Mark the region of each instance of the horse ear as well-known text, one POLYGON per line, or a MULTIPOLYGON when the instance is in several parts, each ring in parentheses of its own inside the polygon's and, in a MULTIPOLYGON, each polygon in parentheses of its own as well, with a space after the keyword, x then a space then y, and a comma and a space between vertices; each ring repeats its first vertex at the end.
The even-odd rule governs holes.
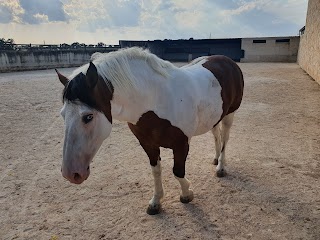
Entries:
POLYGON ((94 88, 98 81, 98 74, 96 66, 91 62, 90 63, 90 64, 86 74, 86 78, 87 84, 91 89, 94 88))
POLYGON ((56 68, 55 70, 61 83, 65 86, 68 82, 69 81, 68 78, 67 78, 60 73, 56 68))

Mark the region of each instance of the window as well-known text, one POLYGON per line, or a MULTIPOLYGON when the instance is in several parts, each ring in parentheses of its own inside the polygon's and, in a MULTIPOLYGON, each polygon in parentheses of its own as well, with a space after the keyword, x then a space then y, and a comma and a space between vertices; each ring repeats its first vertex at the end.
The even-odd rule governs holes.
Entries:
POLYGON ((276 43, 290 43, 290 39, 276 39, 276 43))
POLYGON ((266 40, 253 40, 253 43, 266 43, 266 40))

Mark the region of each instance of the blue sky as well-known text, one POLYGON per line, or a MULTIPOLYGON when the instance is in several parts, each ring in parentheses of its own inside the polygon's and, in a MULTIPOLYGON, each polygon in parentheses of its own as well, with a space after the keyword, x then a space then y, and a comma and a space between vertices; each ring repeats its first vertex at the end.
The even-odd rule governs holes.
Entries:
POLYGON ((305 23, 308 0, 0 0, 0 38, 13 38, 16 43, 67 43, 78 42, 90 44, 101 42, 108 44, 117 44, 119 39, 130 40, 179 39, 188 39, 192 37, 196 39, 207 38, 222 38, 297 35, 299 30, 305 23))

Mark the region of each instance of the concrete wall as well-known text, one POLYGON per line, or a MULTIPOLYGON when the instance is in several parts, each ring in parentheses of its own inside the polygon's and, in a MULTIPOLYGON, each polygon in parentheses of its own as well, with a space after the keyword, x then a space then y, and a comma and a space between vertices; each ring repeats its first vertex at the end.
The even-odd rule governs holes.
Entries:
POLYGON ((243 38, 241 47, 244 52, 244 58, 241 59, 241 62, 296 62, 298 53, 300 37, 296 36, 291 37, 277 37, 255 38, 243 38))
POLYGON ((313 78, 320 84, 320 0, 309 0, 307 15, 306 24, 304 33, 301 37, 300 47, 299 51, 298 60, 299 65, 313 78))
POLYGON ((10 51, 0 52, 0 72, 31 70, 46 69, 50 68, 73 67, 80 66, 86 63, 90 60, 91 55, 99 50, 94 49, 92 50, 85 50, 47 51, 42 50, 36 51, 10 51))

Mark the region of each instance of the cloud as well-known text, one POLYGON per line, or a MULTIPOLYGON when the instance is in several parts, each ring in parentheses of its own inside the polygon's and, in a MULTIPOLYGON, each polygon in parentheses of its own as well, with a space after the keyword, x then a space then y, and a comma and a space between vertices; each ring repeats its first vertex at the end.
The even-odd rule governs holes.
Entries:
POLYGON ((210 33, 218 24, 219 19, 217 19, 219 9, 213 1, 205 0, 176 0, 158 1, 154 0, 152 3, 148 4, 145 2, 141 16, 140 23, 145 28, 153 29, 155 28, 158 30, 154 38, 168 38, 174 39, 196 37, 194 38, 209 37, 210 33))
POLYGON ((38 13, 34 15, 33 14, 33 18, 39 22, 44 23, 49 22, 49 16, 44 14, 40 14, 38 13))
POLYGON ((61 1, 59 0, 44 0, 46 1, 40 0, 20 0, 20 4, 21 6, 24 10, 25 11, 22 17, 23 22, 33 24, 41 23, 44 19, 45 20, 52 22, 61 21, 66 21, 66 17, 63 10, 63 5, 61 1), (44 18, 38 16, 48 16, 44 18))
POLYGON ((11 12, 9 11, 7 7, 3 6, 0 5, 0 23, 9 23, 13 20, 13 16, 11 12))
MULTIPOLYGON (((0 0, 0 23, 8 28, 13 35, 9 36, 14 38, 14 29, 24 32, 25 39, 32 39, 29 33, 34 27, 34 33, 39 31, 39 38, 48 42, 53 41, 66 42, 75 40, 79 42, 94 43, 101 41, 107 43, 116 43, 120 39, 142 40, 155 39, 207 38, 210 36, 214 38, 248 37, 259 36, 295 35, 305 22, 307 0, 194 0, 0 0), (25 28, 20 28, 21 24, 25 28)), ((15 42, 22 42, 27 40, 22 39, 15 42)), ((38 36, 36 33, 33 39, 38 36)))
POLYGON ((270 0, 242 0, 238 2, 238 6, 235 8, 224 10, 221 11, 221 15, 229 21, 235 16, 247 13, 253 11, 257 12, 261 12, 272 15, 278 19, 274 23, 280 22, 280 18, 284 21, 289 21, 293 23, 302 22, 305 20, 305 16, 303 12, 305 13, 307 8, 307 0, 276 0, 278 1, 270 0))
POLYGON ((7 1, 4 1, 0 2, 0 22, 3 23, 7 23, 14 22, 21 23, 20 16, 25 12, 23 8, 21 8, 21 7, 18 0, 11 0, 7 1))
POLYGON ((141 1, 137 0, 117 0, 119 1, 111 0, 94 0, 90 1, 86 0, 65 0, 64 3, 64 10, 72 22, 74 22, 79 30, 93 32, 97 29, 109 28, 124 27, 134 27, 138 25, 141 13, 141 1))
POLYGON ((284 0, 280 1, 272 1, 268 4, 264 4, 264 9, 260 9, 275 15, 278 18, 284 21, 289 22, 293 24, 298 24, 302 25, 305 23, 306 17, 307 6, 308 0, 284 0))
POLYGON ((251 33, 250 35, 246 34, 243 36, 274 36, 297 35, 298 31, 305 22, 307 6, 307 0, 279 0, 275 1, 267 0, 243 0, 237 2, 234 6, 228 9, 224 10, 220 13, 226 27, 230 25, 233 26, 237 23, 241 23, 239 29, 243 34, 242 30, 244 25, 251 33))
POLYGON ((238 7, 234 9, 224 10, 221 13, 221 15, 224 15, 226 17, 231 17, 237 15, 242 14, 246 12, 250 11, 257 8, 262 1, 255 1, 251 2, 244 2, 238 7))
POLYGON ((51 22, 66 21, 67 19, 62 7, 64 6, 60 0, 22 0, 5 0, 2 2, 0 2, 0 11, 1 15, 0 20, 1 23, 6 23, 13 22, 23 24, 37 24, 50 21, 51 22))

